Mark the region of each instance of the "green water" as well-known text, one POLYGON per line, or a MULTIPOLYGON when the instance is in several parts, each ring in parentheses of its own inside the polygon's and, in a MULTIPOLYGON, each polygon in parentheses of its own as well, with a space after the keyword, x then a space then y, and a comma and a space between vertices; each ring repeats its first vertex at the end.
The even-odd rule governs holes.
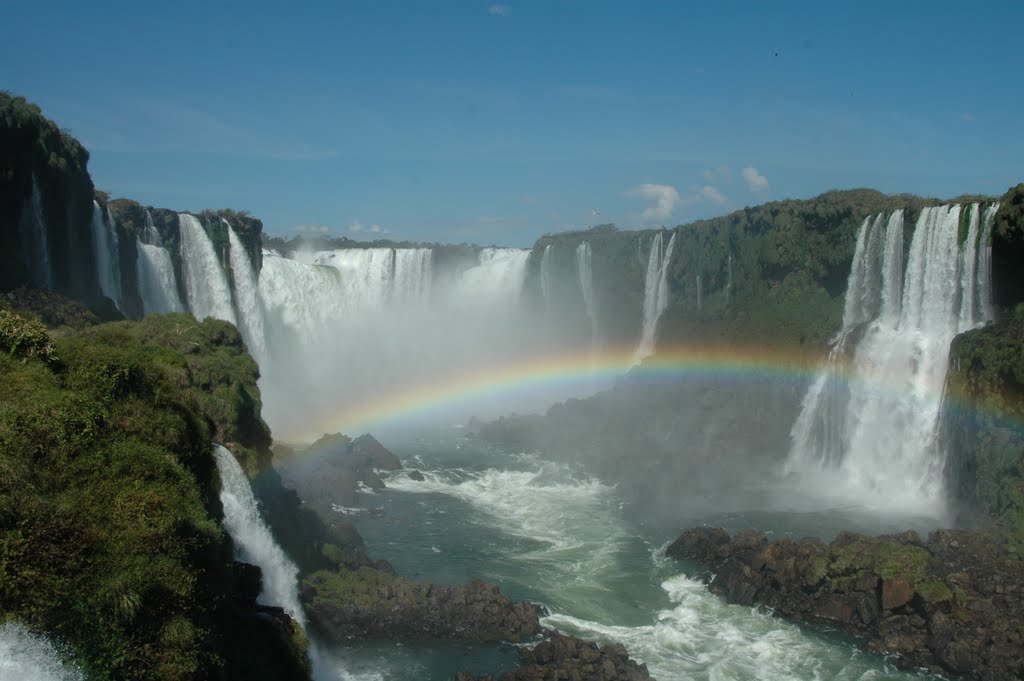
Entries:
MULTIPOLYGON (((898 671, 879 657, 863 654, 846 636, 792 625, 748 607, 729 605, 709 593, 699 578, 700 567, 665 559, 662 548, 684 527, 707 523, 735 529, 758 527, 779 536, 830 535, 843 528, 874 532, 928 527, 928 519, 882 517, 852 508, 818 508, 787 491, 753 490, 713 499, 677 499, 678 525, 649 522, 614 488, 533 453, 506 451, 462 438, 454 428, 387 444, 412 468, 422 471, 426 480, 413 482, 404 471, 393 474, 385 491, 362 494, 359 508, 344 511, 364 536, 370 556, 388 559, 402 575, 451 585, 478 578, 497 583, 509 597, 542 603, 548 610, 544 625, 602 643, 619 641, 660 680, 824 679, 855 680, 933 678, 925 674, 898 671)), ((388 642, 327 651, 328 663, 342 678, 387 680, 448 679, 458 670, 495 674, 515 664, 514 646, 407 646, 388 642)))

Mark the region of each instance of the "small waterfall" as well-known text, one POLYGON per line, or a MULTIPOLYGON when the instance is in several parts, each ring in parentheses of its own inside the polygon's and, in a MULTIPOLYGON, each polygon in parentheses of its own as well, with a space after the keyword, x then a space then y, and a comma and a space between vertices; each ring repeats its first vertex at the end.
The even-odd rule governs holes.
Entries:
POLYGON ((552 299, 554 288, 554 276, 552 260, 552 253, 553 245, 547 244, 542 253, 540 265, 540 282, 542 297, 544 302, 545 312, 550 313, 553 301, 552 299))
POLYGON ((118 254, 118 239, 114 226, 113 216, 108 211, 106 220, 104 220, 103 212, 98 202, 94 201, 91 226, 92 236, 92 242, 95 258, 96 272, 102 294, 112 300, 118 309, 122 307, 119 259, 118 254))
POLYGON ((995 203, 985 209, 979 236, 978 251, 978 260, 976 270, 976 277, 977 307, 980 311, 980 316, 983 321, 989 322, 995 319, 995 313, 992 301, 992 266, 991 243, 993 222, 1000 203, 995 203))
POLYGON ((675 232, 673 232, 667 247, 663 250, 662 245, 663 233, 659 231, 654 237, 649 254, 645 282, 645 292, 643 308, 643 319, 640 339, 633 356, 634 365, 653 353, 658 320, 668 304, 669 295, 667 283, 667 273, 675 241, 675 232))
POLYGON ((235 545, 236 557, 240 560, 260 567, 263 573, 263 588, 258 602, 282 607, 305 628, 306 618, 299 599, 297 581, 298 569, 277 543, 260 515, 249 481, 235 457, 222 445, 214 445, 214 453, 221 480, 220 500, 224 510, 224 525, 235 545))
POLYGON ((585 311, 591 326, 591 343, 592 349, 596 348, 599 342, 599 331, 597 306, 593 286, 593 278, 591 262, 592 252, 589 242, 584 241, 577 245, 576 252, 577 274, 585 311))
POLYGON ((145 225, 143 235, 143 242, 150 245, 158 246, 162 246, 162 240, 160 235, 153 222, 151 213, 147 209, 145 212, 145 225))
POLYGON ((0 624, 0 679, 32 681, 82 681, 83 675, 79 670, 64 663, 57 648, 45 638, 35 634, 15 622, 8 621, 0 624))
POLYGON ((170 254, 166 249, 157 245, 148 245, 137 239, 137 251, 136 270, 140 296, 142 300, 144 314, 159 314, 177 312, 183 312, 185 309, 180 299, 173 265, 170 254))
POLYGON ((223 221, 229 235, 230 262, 235 288, 235 299, 239 322, 239 328, 247 347, 257 360, 261 359, 265 354, 264 322, 262 305, 259 294, 256 276, 245 248, 238 236, 228 223, 223 221))
POLYGON ((697 308, 698 312, 702 311, 703 305, 702 279, 700 274, 696 274, 696 279, 697 308))
POLYGON ((941 502, 943 461, 936 440, 939 411, 951 340, 956 334, 984 323, 984 307, 991 304, 985 291, 976 307, 977 258, 983 249, 975 248, 977 208, 971 207, 971 235, 961 248, 958 239, 961 208, 957 205, 924 208, 916 224, 905 270, 902 266, 903 211, 894 212, 882 229, 882 215, 865 221, 860 230, 848 284, 843 328, 835 339, 827 367, 817 376, 806 396, 801 413, 792 430, 793 445, 787 468, 797 471, 838 470, 846 488, 859 498, 871 494, 874 503, 890 507, 934 508, 941 502), (843 379, 843 362, 851 363, 854 380, 843 379))
POLYGON ((196 217, 182 212, 179 216, 181 246, 182 268, 189 309, 199 321, 210 317, 236 323, 229 286, 211 241, 196 217))
POLYGON ((731 253, 727 260, 727 275, 726 294, 726 298, 727 302, 731 300, 731 296, 733 283, 733 274, 732 267, 733 259, 731 253))
POLYGON ((19 229, 23 259, 30 273, 32 282, 38 287, 52 289, 53 285, 53 273, 50 259, 48 241, 48 233, 44 217, 41 193, 37 179, 33 174, 31 196, 27 211, 21 217, 19 229))

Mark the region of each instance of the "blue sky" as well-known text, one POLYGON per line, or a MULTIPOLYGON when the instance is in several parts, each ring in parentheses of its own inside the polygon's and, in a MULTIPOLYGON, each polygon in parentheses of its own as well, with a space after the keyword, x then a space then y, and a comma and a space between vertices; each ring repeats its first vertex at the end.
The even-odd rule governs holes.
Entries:
POLYGON ((943 197, 967 193, 999 194, 1024 179, 1022 3, 874 2, 840 3, 756 2, 363 2, 303 3, 298 9, 254 3, 84 3, 0 0, 0 87, 32 99, 90 149, 90 170, 98 189, 153 205, 181 210, 227 207, 250 210, 274 235, 326 230, 335 235, 528 246, 541 234, 610 221, 624 228, 679 224, 773 199, 809 197, 830 189, 859 187, 943 197))

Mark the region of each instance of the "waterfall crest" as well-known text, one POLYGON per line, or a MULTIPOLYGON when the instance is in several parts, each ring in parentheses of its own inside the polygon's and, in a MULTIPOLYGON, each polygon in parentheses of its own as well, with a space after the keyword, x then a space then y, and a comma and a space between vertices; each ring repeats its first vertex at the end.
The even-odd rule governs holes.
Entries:
POLYGON ((211 241, 196 217, 183 213, 178 215, 181 244, 182 269, 189 309, 200 322, 207 317, 211 317, 227 321, 233 324, 237 323, 232 303, 230 288, 211 241))
POLYGON ((235 232, 227 222, 223 221, 228 232, 231 269, 234 283, 235 305, 237 310, 239 331, 242 335, 247 347, 257 360, 261 359, 265 354, 264 323, 262 305, 260 300, 256 275, 244 246, 235 232))
POLYGON ((643 307, 643 318, 640 339, 633 356, 634 365, 653 353, 658 322, 669 301, 667 278, 667 272, 675 242, 675 233, 673 232, 666 249, 662 245, 662 232, 657 232, 652 241, 645 278, 645 291, 643 307))
POLYGON ((903 211, 895 211, 887 220, 881 215, 865 220, 859 231, 848 284, 842 329, 834 340, 828 363, 813 381, 791 433, 792 445, 787 467, 791 471, 809 474, 822 471, 837 473, 844 491, 878 505, 934 510, 941 506, 943 457, 936 435, 950 343, 955 335, 989 321, 985 311, 991 309, 990 289, 978 284, 988 246, 978 235, 991 229, 990 219, 979 228, 978 205, 970 206, 968 235, 963 244, 958 244, 961 206, 924 207, 916 223, 905 267, 903 263, 903 211))

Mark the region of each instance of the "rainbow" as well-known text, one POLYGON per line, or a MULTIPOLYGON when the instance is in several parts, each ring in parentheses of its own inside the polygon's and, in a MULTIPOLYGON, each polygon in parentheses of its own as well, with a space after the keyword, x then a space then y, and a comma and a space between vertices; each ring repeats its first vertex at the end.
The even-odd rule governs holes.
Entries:
MULTIPOLYGON (((356 401, 343 399, 302 416, 301 420, 274 426, 297 441, 311 441, 325 433, 338 432, 354 435, 415 420, 425 421, 435 412, 462 407, 464 413, 472 413, 474 405, 486 400, 559 391, 563 397, 593 392, 595 385, 608 387, 617 380, 679 381, 687 379, 729 382, 759 381, 804 382, 811 381, 823 366, 823 357, 760 347, 681 345, 662 349, 639 365, 633 366, 633 348, 617 348, 594 354, 589 348, 525 358, 509 363, 472 368, 412 384, 356 401)), ((899 375, 862 376, 847 363, 834 363, 829 367, 836 380, 871 383, 876 390, 898 392, 905 391, 906 381, 899 375)), ((929 387, 941 396, 943 385, 929 387)))

